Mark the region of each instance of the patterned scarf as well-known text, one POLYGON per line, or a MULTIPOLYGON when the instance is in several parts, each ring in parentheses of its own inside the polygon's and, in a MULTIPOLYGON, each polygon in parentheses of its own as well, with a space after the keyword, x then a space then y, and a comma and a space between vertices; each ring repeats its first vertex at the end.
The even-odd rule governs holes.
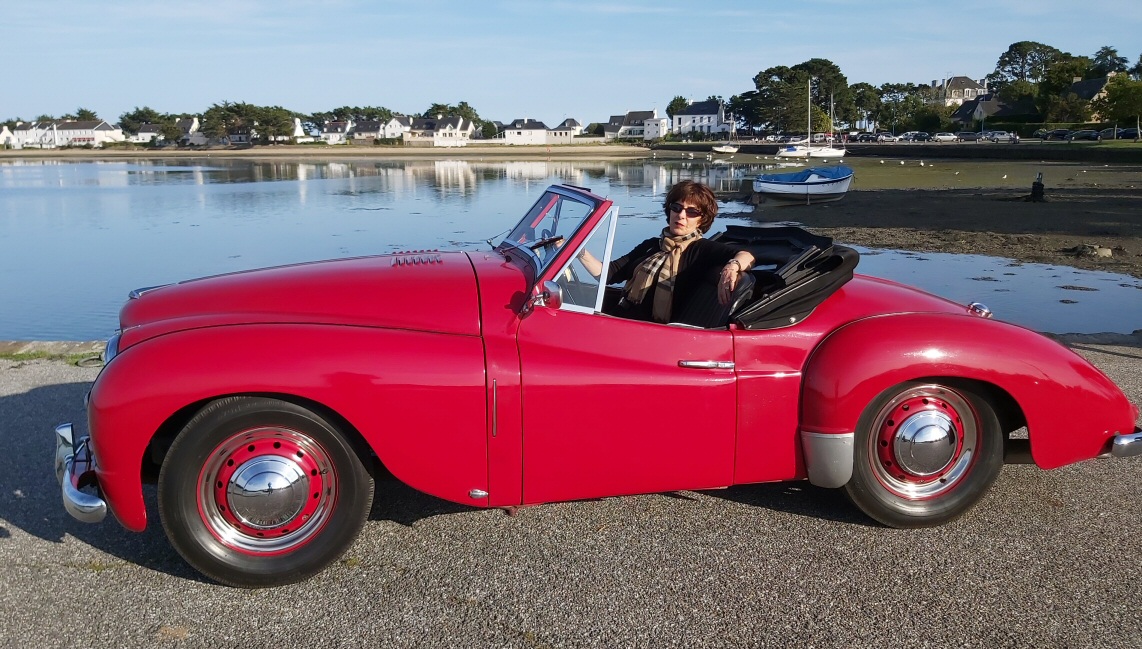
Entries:
POLYGON ((657 278, 657 286, 652 307, 652 317, 655 322, 667 323, 671 315, 675 277, 678 271, 681 255, 689 244, 702 237, 702 233, 696 230, 688 235, 680 236, 670 236, 668 228, 664 228, 659 243, 659 251, 646 258, 635 270, 631 279, 627 284, 625 298, 636 304, 641 304, 647 292, 657 278))

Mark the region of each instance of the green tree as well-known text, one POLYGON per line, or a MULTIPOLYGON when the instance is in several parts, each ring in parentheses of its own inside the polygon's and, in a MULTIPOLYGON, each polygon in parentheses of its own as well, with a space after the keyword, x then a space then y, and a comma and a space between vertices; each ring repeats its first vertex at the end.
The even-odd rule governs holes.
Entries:
POLYGON ((988 87, 997 91, 1010 82, 1018 80, 1036 83, 1040 81, 1051 64, 1064 54, 1056 48, 1033 41, 1020 41, 1011 45, 998 59, 994 72, 987 77, 988 87))
POLYGON ((1072 122, 1079 123, 1088 121, 1092 114, 1091 104, 1074 93, 1068 92, 1061 95, 1050 96, 1045 98, 1042 105, 1042 111, 1045 121, 1052 122, 1072 122))
POLYGON ((1140 54, 1138 61, 1135 65, 1131 67, 1129 71, 1132 76, 1135 80, 1142 80, 1142 54, 1140 54))
POLYGON ((254 125, 260 137, 267 143, 277 142, 277 138, 292 135, 294 113, 279 106, 256 107, 254 111, 254 125))
POLYGON ((873 86, 865 82, 860 82, 850 87, 855 113, 849 120, 852 124, 861 121, 867 122, 877 121, 883 105, 879 91, 873 86))
POLYGON ((81 107, 76 109, 75 118, 78 121, 97 121, 100 119, 95 111, 94 111, 81 107))
POLYGON ((1108 46, 1102 46, 1095 54, 1092 58, 1092 68, 1096 76, 1103 77, 1112 72, 1126 72, 1129 64, 1127 57, 1119 56, 1116 48, 1108 46))
POLYGON ((484 139, 490 139, 495 138, 499 134, 499 130, 493 121, 485 121, 481 129, 481 133, 484 139))
POLYGON ((160 134, 165 141, 175 143, 182 137, 182 130, 178 127, 174 118, 162 122, 160 128, 160 134))
POLYGON ((735 122, 737 126, 751 132, 766 125, 758 113, 757 91, 752 90, 731 97, 726 104, 726 110, 733 114, 735 122))
POLYGON ((135 107, 133 111, 122 113, 119 118, 119 125, 125 133, 133 134, 137 134, 142 125, 150 123, 157 124, 164 120, 164 116, 147 106, 141 108, 135 107))
POLYGON ((832 108, 834 113, 841 116, 845 119, 851 120, 855 114, 855 107, 846 77, 837 65, 827 59, 815 58, 791 67, 793 70, 806 72, 812 80, 812 101, 814 105, 826 112, 832 108))
POLYGON ((674 116, 689 106, 689 102, 685 97, 678 95, 673 98, 668 104, 666 108, 666 114, 672 121, 674 116))
MULTIPOLYGON (((1095 100, 1094 107, 1104 119, 1108 119, 1122 123, 1127 123, 1133 119, 1136 129, 1142 121, 1142 81, 1132 80, 1123 75, 1118 75, 1107 83, 1105 97, 1095 100)), ((1139 140, 1136 134, 1135 141, 1139 140)))
POLYGON ((1033 98, 1037 96, 1038 92, 1038 85, 1032 82, 1024 80, 1015 80, 1005 85, 996 93, 999 98, 1011 103, 1014 103, 1029 97, 1033 98))
POLYGON ((1038 85, 1037 107, 1048 121, 1076 121, 1080 118, 1071 119, 1060 117, 1067 115, 1089 115, 1089 107, 1083 108, 1080 104, 1084 101, 1076 96, 1070 98, 1066 95, 1073 95, 1070 90, 1076 79, 1087 79, 1099 76, 1093 72, 1093 63, 1090 58, 1082 56, 1074 56, 1064 53, 1047 69, 1038 85))

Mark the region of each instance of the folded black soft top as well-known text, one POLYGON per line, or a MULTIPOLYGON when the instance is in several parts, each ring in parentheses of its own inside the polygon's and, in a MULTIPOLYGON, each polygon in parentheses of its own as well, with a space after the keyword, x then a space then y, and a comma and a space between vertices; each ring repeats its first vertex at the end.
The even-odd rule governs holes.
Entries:
POLYGON ((731 315, 731 321, 746 329, 763 329, 787 326, 801 321, 829 296, 852 278, 859 259, 858 251, 845 246, 834 244, 831 238, 817 235, 795 226, 747 226, 731 225, 710 239, 742 246, 755 256, 755 266, 751 273, 755 280, 751 298, 731 315))

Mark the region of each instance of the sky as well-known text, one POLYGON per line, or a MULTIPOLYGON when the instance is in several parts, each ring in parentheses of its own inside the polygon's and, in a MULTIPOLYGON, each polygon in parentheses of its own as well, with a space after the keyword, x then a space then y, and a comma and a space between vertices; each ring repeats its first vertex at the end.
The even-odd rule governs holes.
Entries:
POLYGON ((48 0, 30 3, 0 0, 0 61, 5 62, 6 82, 0 85, 0 120, 72 113, 86 107, 113 124, 121 114, 146 105, 162 113, 198 113, 224 101, 280 106, 306 114, 346 106, 382 106, 403 114, 421 114, 433 104, 467 102, 486 120, 538 119, 553 127, 570 117, 585 125, 634 110, 657 110, 661 117, 675 95, 698 101, 714 95, 726 98, 753 89, 753 77, 764 69, 822 58, 835 62, 851 83, 925 83, 959 74, 982 80, 1012 43, 1029 39, 1087 57, 1108 44, 1135 65, 1142 53, 1142 14, 1135 0, 961 0, 952 3, 926 0, 721 0, 717 2, 481 0, 420 0, 398 3, 379 0, 198 0, 191 2, 48 0))

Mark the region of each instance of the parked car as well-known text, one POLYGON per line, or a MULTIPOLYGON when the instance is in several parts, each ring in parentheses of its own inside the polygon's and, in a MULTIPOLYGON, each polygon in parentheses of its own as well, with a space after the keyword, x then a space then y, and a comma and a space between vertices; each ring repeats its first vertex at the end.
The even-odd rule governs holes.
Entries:
POLYGON ((1046 140, 1065 140, 1070 135, 1071 131, 1067 129, 1054 129, 1047 134, 1046 140))
POLYGON ((925 132, 915 132, 912 137, 912 141, 916 142, 931 141, 932 138, 929 133, 925 132))
POLYGON ((1129 128, 1123 129, 1119 135, 1119 139, 1137 139, 1139 136, 1139 132, 1138 128, 1131 127, 1129 128))
POLYGON ((876 135, 872 133, 862 132, 857 137, 856 142, 871 142, 876 141, 876 135))
POLYGON ((1011 138, 1011 134, 1006 131, 987 131, 987 139, 992 142, 996 142, 1007 141, 1011 138))
POLYGON ((1101 140, 1114 140, 1122 138, 1122 133, 1124 129, 1112 127, 1101 130, 1098 133, 1101 140))
POLYGON ((932 136, 932 140, 938 142, 953 142, 957 139, 955 134, 948 132, 938 132, 932 136))
POLYGON ((878 133, 876 137, 876 142, 896 142, 900 139, 890 133, 878 133))
POLYGON ((889 527, 941 525, 965 513, 989 490, 1006 459, 1020 457, 1049 469, 1103 455, 1125 457, 1142 454, 1138 409, 1099 369, 1058 342, 995 318, 982 304, 958 304, 891 281, 854 275, 858 252, 799 228, 731 226, 711 238, 751 249, 758 264, 740 280, 729 305, 720 305, 715 281, 699 285, 673 312, 674 325, 611 316, 621 294, 607 279, 619 206, 581 187, 549 186, 500 243, 486 252, 409 251, 241 272, 134 291, 120 313, 120 330, 107 342, 105 364, 87 395, 87 434, 66 423, 56 428, 56 469, 67 511, 83 522, 100 522, 109 510, 126 529, 142 532, 149 523, 142 482, 156 480, 158 516, 171 543, 190 565, 213 580, 237 587, 265 587, 300 581, 330 565, 353 543, 371 511, 375 471, 445 500, 485 509, 791 479, 844 490, 858 508, 889 527), (602 263, 599 278, 581 264, 586 250, 602 263), (1027 439, 1008 437, 1023 428, 1027 439))
POLYGON ((1081 140, 1084 141, 1100 141, 1101 137, 1098 131, 1090 129, 1083 129, 1074 131, 1067 135, 1066 140, 1071 141, 1081 140))
POLYGON ((956 138, 960 141, 977 141, 981 139, 981 133, 972 131, 962 131, 956 133, 956 138))

